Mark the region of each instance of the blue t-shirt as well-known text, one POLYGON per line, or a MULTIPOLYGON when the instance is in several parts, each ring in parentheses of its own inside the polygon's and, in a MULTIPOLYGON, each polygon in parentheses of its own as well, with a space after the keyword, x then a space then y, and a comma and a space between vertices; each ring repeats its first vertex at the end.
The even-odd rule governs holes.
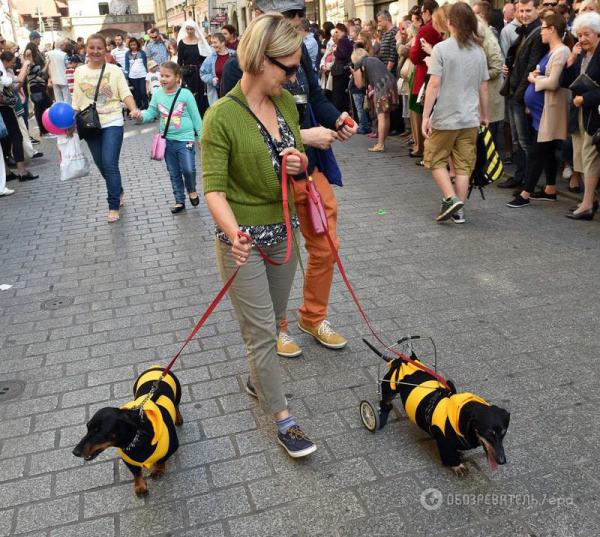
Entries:
MULTIPOLYGON (((524 95, 524 101, 532 116, 532 124, 535 130, 538 132, 544 105, 544 91, 535 91, 535 84, 530 83, 524 95)), ((550 51, 539 61, 539 67, 540 75, 545 75, 546 68, 550 57, 550 51)))

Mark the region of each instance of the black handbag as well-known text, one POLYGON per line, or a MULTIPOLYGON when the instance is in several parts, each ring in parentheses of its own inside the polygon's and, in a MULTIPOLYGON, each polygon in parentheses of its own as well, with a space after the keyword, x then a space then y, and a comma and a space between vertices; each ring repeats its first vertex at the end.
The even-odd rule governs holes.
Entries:
POLYGON ((5 86, 0 93, 0 105, 12 108, 14 108, 17 102, 17 96, 14 90, 9 86, 5 86))
POLYGON ((100 73, 99 79, 96 88, 93 102, 87 107, 76 114, 76 122, 79 138, 84 139, 96 136, 100 133, 102 127, 96 107, 96 103, 98 96, 101 83, 106 64, 103 64, 100 73))

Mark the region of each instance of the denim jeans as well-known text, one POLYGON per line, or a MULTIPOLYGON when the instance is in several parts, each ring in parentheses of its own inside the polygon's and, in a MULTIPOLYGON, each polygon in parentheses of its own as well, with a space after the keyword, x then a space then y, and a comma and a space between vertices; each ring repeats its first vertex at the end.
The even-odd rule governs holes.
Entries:
POLYGON ((530 155, 535 133, 531 123, 530 119, 525 112, 525 107, 511 98, 509 101, 509 114, 514 150, 514 160, 516 168, 515 173, 515 180, 522 182, 527 181, 530 155))
POLYGON ((110 210, 119 210, 120 195, 123 191, 119 166, 119 160, 123 137, 124 130, 123 126, 114 126, 112 127, 103 128, 98 136, 90 137, 86 139, 89 148, 95 163, 106 182, 108 196, 107 199, 110 210))
POLYGON ((360 133, 366 133, 370 132, 370 123, 368 115, 364 109, 364 103, 365 95, 362 93, 353 93, 352 96, 353 100, 357 113, 360 133))
POLYGON ((190 142, 171 140, 167 139, 164 158, 169 172, 176 204, 185 204, 185 188, 188 193, 196 191, 195 145, 195 142, 190 142))

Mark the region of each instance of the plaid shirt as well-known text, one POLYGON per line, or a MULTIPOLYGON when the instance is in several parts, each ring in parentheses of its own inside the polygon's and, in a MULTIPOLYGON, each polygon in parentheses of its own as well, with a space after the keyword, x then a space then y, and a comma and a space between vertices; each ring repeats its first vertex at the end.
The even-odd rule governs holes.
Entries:
POLYGON ((388 63, 393 63, 393 70, 396 66, 398 61, 398 54, 397 54, 395 38, 398 29, 394 26, 389 31, 382 34, 380 49, 378 55, 379 59, 381 59, 387 67, 388 63))

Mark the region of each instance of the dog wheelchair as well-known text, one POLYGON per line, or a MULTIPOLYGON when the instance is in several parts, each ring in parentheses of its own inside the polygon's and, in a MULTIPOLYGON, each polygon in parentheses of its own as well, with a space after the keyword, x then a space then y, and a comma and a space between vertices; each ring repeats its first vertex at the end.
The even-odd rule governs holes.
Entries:
MULTIPOLYGON (((389 414, 393 407, 391 400, 386 409, 381 407, 384 398, 384 391, 388 392, 385 395, 389 399, 395 398, 398 393, 394 386, 401 384, 412 386, 419 386, 401 381, 394 381, 386 378, 390 371, 390 366, 395 363, 399 366, 403 358, 396 353, 409 357, 413 360, 419 360, 415 351, 415 346, 419 347, 421 342, 429 342, 433 351, 433 372, 437 373, 437 348, 432 337, 421 338, 419 335, 402 337, 395 345, 387 347, 383 353, 374 347, 370 342, 363 338, 364 343, 387 364, 386 374, 382 375, 382 365, 379 361, 377 372, 377 391, 378 399, 376 404, 371 400, 362 400, 359 405, 360 418, 363 425, 372 434, 386 426, 389 414), (394 349, 393 355, 389 355, 384 352, 394 349), (390 394, 390 389, 386 389, 386 385, 394 392, 390 394)), ((446 380, 448 387, 446 391, 451 394, 456 393, 456 389, 452 381, 446 380)), ((428 389, 437 390, 445 387, 439 384, 428 389)))

